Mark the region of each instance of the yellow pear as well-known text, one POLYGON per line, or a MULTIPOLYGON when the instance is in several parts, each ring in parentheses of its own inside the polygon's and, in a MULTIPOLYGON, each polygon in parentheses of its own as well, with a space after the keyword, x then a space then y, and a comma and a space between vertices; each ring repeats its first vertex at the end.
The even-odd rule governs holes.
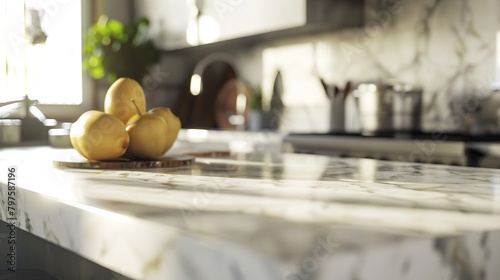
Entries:
POLYGON ((134 121, 130 123, 125 127, 130 137, 130 143, 127 151, 127 155, 133 158, 154 160, 158 158, 166 152, 166 137, 168 130, 166 123, 161 117, 151 114, 143 114, 134 121))
POLYGON ((142 115, 140 114, 136 114, 130 118, 127 122, 126 125, 128 125, 134 122, 139 119, 142 115))
POLYGON ((76 122, 72 124, 70 131, 70 140, 73 147, 84 157, 91 160, 109 160, 116 159, 124 154, 128 147, 130 139, 123 123, 117 118, 109 114, 95 110, 91 110, 82 114, 76 122))
POLYGON ((164 119, 167 125, 168 129, 167 139, 166 144, 166 151, 167 151, 172 147, 178 136, 178 134, 181 128, 181 122, 180 120, 169 108, 165 107, 158 107, 150 110, 147 112, 149 113, 160 116, 164 119))
POLYGON ((130 137, 130 143, 127 150, 126 155, 128 157, 140 159, 147 159, 152 160, 158 158, 166 152, 168 128, 166 123, 162 117, 149 113, 142 114, 140 113, 131 118, 125 127, 130 137))
POLYGON ((131 102, 134 98, 140 113, 146 113, 146 102, 144 92, 140 84, 136 81, 134 79, 121 77, 110 86, 105 96, 104 105, 104 111, 109 114, 115 116, 125 124, 133 115, 137 114, 137 110, 131 102))

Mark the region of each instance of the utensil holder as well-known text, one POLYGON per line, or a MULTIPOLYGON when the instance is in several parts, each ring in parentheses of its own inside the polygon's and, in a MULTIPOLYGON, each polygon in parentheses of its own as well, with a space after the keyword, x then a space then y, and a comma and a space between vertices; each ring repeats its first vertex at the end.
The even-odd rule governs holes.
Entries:
POLYGON ((345 120, 344 99, 342 98, 331 98, 330 101, 330 120, 329 131, 332 132, 344 132, 345 130, 345 120))

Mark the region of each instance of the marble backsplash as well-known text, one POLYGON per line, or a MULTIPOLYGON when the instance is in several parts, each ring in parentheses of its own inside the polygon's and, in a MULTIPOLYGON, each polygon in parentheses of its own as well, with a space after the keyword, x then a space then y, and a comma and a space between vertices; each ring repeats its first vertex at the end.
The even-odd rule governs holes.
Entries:
MULTIPOLYGON (((349 79, 355 82, 396 80, 423 87, 423 106, 422 129, 427 130, 460 130, 464 123, 453 116, 450 109, 450 102, 467 97, 462 106, 464 112, 477 110, 479 100, 489 95, 491 82, 499 77, 496 67, 496 35, 500 28, 500 0, 402 0, 398 1, 378 0, 366 0, 365 10, 366 18, 364 26, 341 31, 271 42, 259 47, 262 55, 262 88, 265 101, 270 101, 276 72, 280 70, 283 81, 283 102, 287 111, 281 122, 282 130, 301 132, 327 132, 329 125, 329 103, 318 77, 342 87, 349 79)), ((348 99, 346 105, 346 130, 351 131, 360 130, 354 101, 348 99)))

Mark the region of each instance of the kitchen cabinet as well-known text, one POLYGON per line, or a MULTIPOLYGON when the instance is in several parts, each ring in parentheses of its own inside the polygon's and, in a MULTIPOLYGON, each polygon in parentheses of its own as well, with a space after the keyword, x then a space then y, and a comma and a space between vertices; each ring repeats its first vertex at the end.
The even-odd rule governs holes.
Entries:
POLYGON ((246 45, 250 42, 257 43, 264 40, 282 38, 356 26, 363 24, 363 0, 275 0, 271 1, 263 0, 201 0, 183 1, 171 0, 165 1, 147 0, 145 1, 136 1, 135 8, 137 16, 147 16, 152 21, 152 32, 155 36, 157 45, 167 51, 187 48, 204 45, 230 42, 234 44, 246 45))

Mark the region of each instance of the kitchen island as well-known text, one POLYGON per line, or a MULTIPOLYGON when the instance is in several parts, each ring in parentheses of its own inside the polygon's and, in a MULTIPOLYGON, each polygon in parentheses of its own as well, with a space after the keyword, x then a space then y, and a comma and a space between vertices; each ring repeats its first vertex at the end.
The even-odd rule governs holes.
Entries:
MULTIPOLYGON (((332 157, 281 152, 225 153, 199 154, 192 165, 170 168, 117 170, 65 169, 52 166, 54 158, 73 158, 75 150, 44 147, 0 148, 1 220, 9 223, 7 183, 8 167, 16 167, 15 221, 20 229, 117 273, 112 279, 256 279, 263 280, 286 279, 357 279, 410 280, 500 279, 500 170, 332 157)), ((183 153, 190 149, 185 147, 168 153, 183 153)), ((63 272, 46 271, 54 275, 63 272)))

